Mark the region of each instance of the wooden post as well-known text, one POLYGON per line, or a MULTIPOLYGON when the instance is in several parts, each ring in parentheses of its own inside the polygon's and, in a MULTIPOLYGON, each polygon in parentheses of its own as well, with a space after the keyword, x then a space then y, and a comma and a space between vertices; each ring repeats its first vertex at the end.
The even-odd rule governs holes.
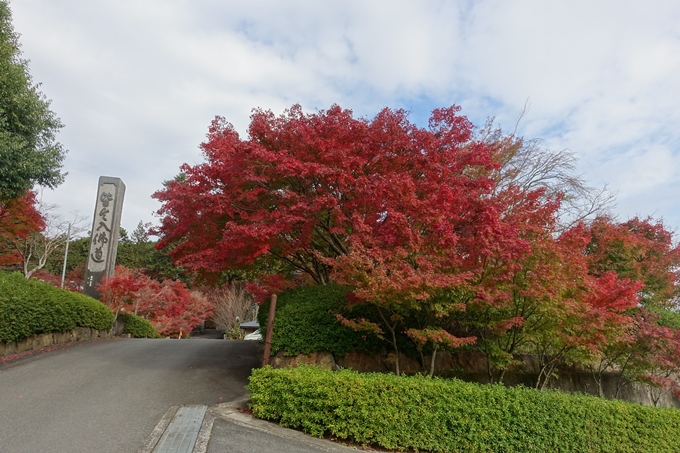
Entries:
POLYGON ((273 325, 275 314, 277 299, 277 295, 272 293, 269 313, 268 324, 265 338, 265 342, 264 355, 262 365, 265 366, 269 364, 271 346, 271 342, 273 330, 273 325))

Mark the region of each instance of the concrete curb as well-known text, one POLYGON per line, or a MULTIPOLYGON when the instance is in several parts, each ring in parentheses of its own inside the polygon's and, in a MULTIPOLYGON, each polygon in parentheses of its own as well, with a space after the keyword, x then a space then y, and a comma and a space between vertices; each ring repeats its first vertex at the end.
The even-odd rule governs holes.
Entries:
POLYGON ((173 406, 168 409, 154 429, 148 437, 142 447, 137 450, 137 453, 148 453, 152 452, 155 447, 176 413, 180 406, 173 406))
POLYGON ((254 429, 273 435, 309 445, 333 453, 338 453, 362 451, 379 451, 368 448, 349 447, 329 440, 312 437, 300 431, 282 427, 275 423, 264 420, 258 419, 249 414, 240 412, 239 409, 247 407, 251 399, 245 399, 245 400, 223 403, 209 408, 203 423, 206 429, 206 433, 204 432, 203 426, 193 453, 205 453, 215 419, 219 418, 234 424, 249 428, 254 429), (208 438, 205 442, 205 447, 198 448, 202 438, 202 434, 208 434, 208 438), (211 428, 208 432, 208 424, 211 428))

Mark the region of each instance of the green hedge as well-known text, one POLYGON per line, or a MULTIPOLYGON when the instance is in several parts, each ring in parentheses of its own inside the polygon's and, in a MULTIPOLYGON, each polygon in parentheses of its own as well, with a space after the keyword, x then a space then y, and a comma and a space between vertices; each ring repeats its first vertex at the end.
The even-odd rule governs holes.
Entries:
POLYGON ((150 322, 144 318, 131 313, 124 312, 120 312, 117 317, 122 320, 124 324, 124 329, 122 333, 129 334, 134 338, 161 338, 161 336, 150 322))
POLYGON ((251 393, 253 414, 259 418, 277 420, 284 426, 302 429, 315 436, 329 435, 337 438, 393 450, 473 453, 478 452, 547 452, 680 453, 680 410, 655 408, 578 394, 568 394, 555 391, 542 392, 521 387, 507 388, 500 385, 485 385, 418 376, 402 377, 386 374, 361 374, 348 370, 333 372, 313 367, 301 366, 297 368, 279 369, 265 368, 253 370, 248 387, 251 393))
POLYGON ((98 330, 110 329, 113 321, 113 315, 108 307, 96 300, 84 295, 56 288, 46 283, 36 280, 27 280, 19 273, 0 272, 0 342, 7 343, 17 341, 35 334, 54 332, 65 332, 80 327, 88 327, 98 330))
MULTIPOLYGON (((374 335, 358 333, 338 322, 335 313, 341 313, 348 317, 358 317, 367 316, 360 311, 368 308, 359 306, 349 314, 345 308, 347 304, 346 294, 347 288, 334 284, 300 287, 287 291, 278 296, 271 349, 272 355, 284 349, 287 355, 307 354, 319 351, 327 351, 341 357, 351 349, 370 353, 380 350, 385 344, 374 335)), ((262 331, 266 331, 268 320, 270 302, 268 299, 259 309, 258 318, 262 331)))

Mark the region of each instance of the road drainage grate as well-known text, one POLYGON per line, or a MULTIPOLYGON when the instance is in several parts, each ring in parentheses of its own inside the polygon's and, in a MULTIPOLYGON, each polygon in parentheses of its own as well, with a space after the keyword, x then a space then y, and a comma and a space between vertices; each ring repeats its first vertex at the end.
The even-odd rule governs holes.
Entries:
POLYGON ((201 427, 202 422, 207 410, 207 406, 203 405, 193 405, 180 407, 160 439, 152 453, 191 453, 193 449, 201 427))

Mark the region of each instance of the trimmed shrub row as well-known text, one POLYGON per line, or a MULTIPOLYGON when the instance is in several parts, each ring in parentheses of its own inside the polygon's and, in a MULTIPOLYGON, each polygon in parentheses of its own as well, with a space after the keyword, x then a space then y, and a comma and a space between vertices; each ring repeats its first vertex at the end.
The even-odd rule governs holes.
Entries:
POLYGON ((161 336, 150 322, 144 318, 131 313, 120 311, 118 317, 124 324, 123 334, 129 334, 134 338, 161 338, 161 336))
POLYGON ((253 370, 249 386, 254 416, 279 421, 282 426, 299 428, 315 436, 328 435, 366 445, 376 445, 387 449, 441 452, 505 452, 675 453, 680 452, 680 411, 675 409, 655 408, 579 394, 567 394, 556 391, 540 391, 520 387, 508 388, 498 385, 485 385, 418 376, 408 377, 374 373, 362 374, 348 370, 333 372, 314 367, 302 366, 297 368, 275 369, 268 367, 253 370))
POLYGON ((37 334, 53 332, 64 332, 72 330, 78 327, 88 327, 98 330, 106 330, 111 328, 114 316, 109 308, 100 302, 85 295, 59 289, 38 280, 27 280, 18 272, 0 272, 0 342, 9 343, 37 334))
MULTIPOLYGON (((319 351, 326 351, 338 356, 342 356, 351 350, 355 350, 370 353, 378 351, 383 347, 384 343, 374 335, 359 333, 339 323, 335 314, 340 313, 348 317, 366 317, 360 310, 367 308, 359 306, 350 313, 346 310, 347 300, 346 295, 347 287, 331 284, 314 286, 298 287, 285 292, 278 296, 271 349, 272 355, 284 349, 287 355, 307 354, 319 351)), ((270 301, 268 300, 259 308, 258 319, 263 332, 267 329, 270 301)))

